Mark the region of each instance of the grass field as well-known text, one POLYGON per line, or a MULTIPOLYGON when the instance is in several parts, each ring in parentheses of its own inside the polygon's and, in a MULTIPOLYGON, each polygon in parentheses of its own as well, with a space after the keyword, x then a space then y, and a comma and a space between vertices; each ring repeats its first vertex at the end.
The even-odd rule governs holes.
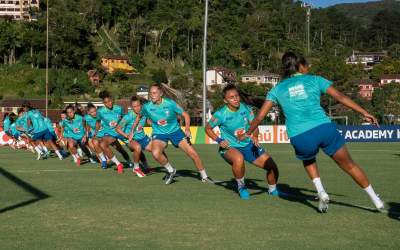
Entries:
POLYGON ((315 192, 300 163, 295 158, 290 145, 269 145, 265 146, 279 165, 281 173, 280 188, 292 195, 285 199, 267 196, 265 192, 264 172, 251 166, 247 167, 247 179, 253 197, 248 201, 241 201, 233 190, 231 170, 218 155, 216 146, 204 145, 196 146, 206 165, 209 175, 224 182, 218 186, 199 182, 191 162, 179 152, 170 146, 167 151, 174 166, 178 168, 181 175, 174 184, 167 186, 162 182, 163 173, 156 173, 139 180, 128 168, 122 176, 112 169, 104 170, 89 164, 77 167, 68 159, 62 162, 54 158, 43 161, 35 161, 33 153, 0 148, 0 249, 110 249, 114 248, 147 249, 306 249, 400 249, 400 144, 349 144, 354 159, 363 166, 376 190, 386 202, 387 208, 384 214, 371 211, 372 205, 365 193, 328 158, 320 154, 319 159, 321 177, 332 200, 328 214, 320 214, 316 212, 315 192))

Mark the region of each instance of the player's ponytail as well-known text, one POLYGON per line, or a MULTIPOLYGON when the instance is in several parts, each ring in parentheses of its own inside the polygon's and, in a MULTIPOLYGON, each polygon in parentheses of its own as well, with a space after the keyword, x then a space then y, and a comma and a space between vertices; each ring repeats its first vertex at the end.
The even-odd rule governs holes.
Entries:
MULTIPOLYGON (((300 57, 295 54, 296 53, 290 52, 286 52, 282 57, 282 78, 284 79, 289 77, 297 73, 299 68, 300 62, 300 57)), ((304 57, 303 60, 305 60, 304 57)))

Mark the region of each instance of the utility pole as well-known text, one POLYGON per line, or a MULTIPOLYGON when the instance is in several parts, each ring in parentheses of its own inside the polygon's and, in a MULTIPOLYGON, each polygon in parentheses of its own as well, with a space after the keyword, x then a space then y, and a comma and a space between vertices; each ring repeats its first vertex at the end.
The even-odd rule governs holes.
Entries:
POLYGON ((203 50, 203 104, 202 123, 202 124, 204 128, 206 124, 207 100, 207 76, 206 72, 207 70, 207 35, 208 15, 208 0, 205 0, 205 7, 204 26, 204 31, 203 50))
POLYGON ((48 56, 49 50, 49 0, 47 0, 46 5, 46 63, 45 82, 46 80, 45 87, 45 112, 46 118, 48 115, 48 88, 49 72, 49 68, 48 70, 49 64, 49 54, 48 56))

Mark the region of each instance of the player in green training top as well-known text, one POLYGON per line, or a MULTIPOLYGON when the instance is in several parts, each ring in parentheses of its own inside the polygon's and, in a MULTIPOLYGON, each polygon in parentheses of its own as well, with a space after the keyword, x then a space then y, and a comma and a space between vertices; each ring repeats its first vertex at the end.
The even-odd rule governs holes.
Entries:
POLYGON ((152 155, 160 164, 166 168, 168 172, 165 178, 165 183, 170 185, 176 173, 176 169, 171 166, 164 153, 169 141, 176 147, 184 151, 193 161, 197 169, 200 173, 202 182, 215 183, 212 179, 208 177, 202 162, 197 152, 190 143, 189 140, 191 136, 190 127, 190 115, 182 109, 176 102, 170 99, 163 97, 163 93, 161 85, 155 84, 151 86, 149 93, 149 97, 151 101, 143 105, 142 111, 142 115, 151 121, 152 129, 152 155), (183 116, 185 123, 185 132, 182 131, 177 120, 177 116, 183 116))
POLYGON ((88 141, 88 145, 91 150, 96 153, 100 163, 103 162, 107 162, 107 160, 104 155, 102 148, 101 149, 99 138, 97 138, 96 133, 97 113, 97 109, 92 103, 88 103, 87 106, 87 113, 84 117, 84 119, 86 123, 86 128, 88 141))
MULTIPOLYGON (((123 164, 119 161, 111 150, 109 146, 114 146, 123 156, 126 161, 132 166, 129 156, 118 141, 119 135, 116 131, 116 127, 124 114, 123 108, 121 106, 114 104, 111 94, 107 91, 103 91, 99 93, 99 97, 103 100, 104 107, 99 108, 97 111, 96 133, 96 137, 100 139, 100 145, 104 153, 107 157, 109 159, 117 165, 117 169, 118 173, 123 173, 123 164)), ((107 162, 102 161, 102 168, 105 169, 107 168, 107 162)))
POLYGON ((245 132, 250 127, 250 122, 255 118, 252 109, 248 106, 241 102, 239 92, 234 84, 229 84, 223 88, 222 93, 225 105, 214 113, 212 117, 206 125, 206 132, 209 137, 217 142, 220 146, 219 152, 222 157, 230 164, 237 183, 238 192, 241 198, 246 200, 250 198, 250 194, 247 190, 244 179, 245 171, 245 166, 244 161, 251 163, 258 167, 266 170, 266 180, 268 185, 269 195, 278 196, 281 194, 277 188, 277 182, 279 174, 277 166, 273 160, 258 143, 258 129, 254 131, 251 137, 239 142, 236 136, 245 132), (219 127, 221 134, 220 138, 213 130, 214 127, 219 127))
POLYGON ((304 166, 318 193, 319 201, 319 208, 320 212, 326 212, 328 208, 329 198, 321 182, 316 162, 316 156, 321 149, 329 156, 348 174, 356 181, 358 185, 364 189, 371 199, 377 209, 383 209, 384 204, 372 188, 366 175, 360 167, 352 159, 345 145, 344 139, 337 130, 336 126, 328 117, 320 104, 320 99, 321 95, 326 93, 337 101, 359 113, 368 121, 377 125, 377 119, 349 98, 337 90, 332 86, 332 82, 322 77, 308 74, 308 66, 306 60, 302 57, 290 52, 286 52, 282 58, 282 65, 283 79, 280 83, 270 90, 262 107, 259 113, 252 123, 245 135, 240 135, 238 139, 243 139, 251 134, 265 117, 274 104, 279 104, 282 109, 286 119, 286 124, 289 138, 298 159, 302 160, 304 166))

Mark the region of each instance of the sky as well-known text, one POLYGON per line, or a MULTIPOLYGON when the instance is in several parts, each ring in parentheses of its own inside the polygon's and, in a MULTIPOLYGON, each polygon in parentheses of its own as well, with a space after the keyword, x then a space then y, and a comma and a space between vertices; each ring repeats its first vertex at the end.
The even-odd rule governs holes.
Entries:
POLYGON ((305 0, 303 1, 309 3, 313 5, 313 7, 324 7, 331 6, 336 4, 345 3, 359 3, 375 1, 377 0, 305 0))

